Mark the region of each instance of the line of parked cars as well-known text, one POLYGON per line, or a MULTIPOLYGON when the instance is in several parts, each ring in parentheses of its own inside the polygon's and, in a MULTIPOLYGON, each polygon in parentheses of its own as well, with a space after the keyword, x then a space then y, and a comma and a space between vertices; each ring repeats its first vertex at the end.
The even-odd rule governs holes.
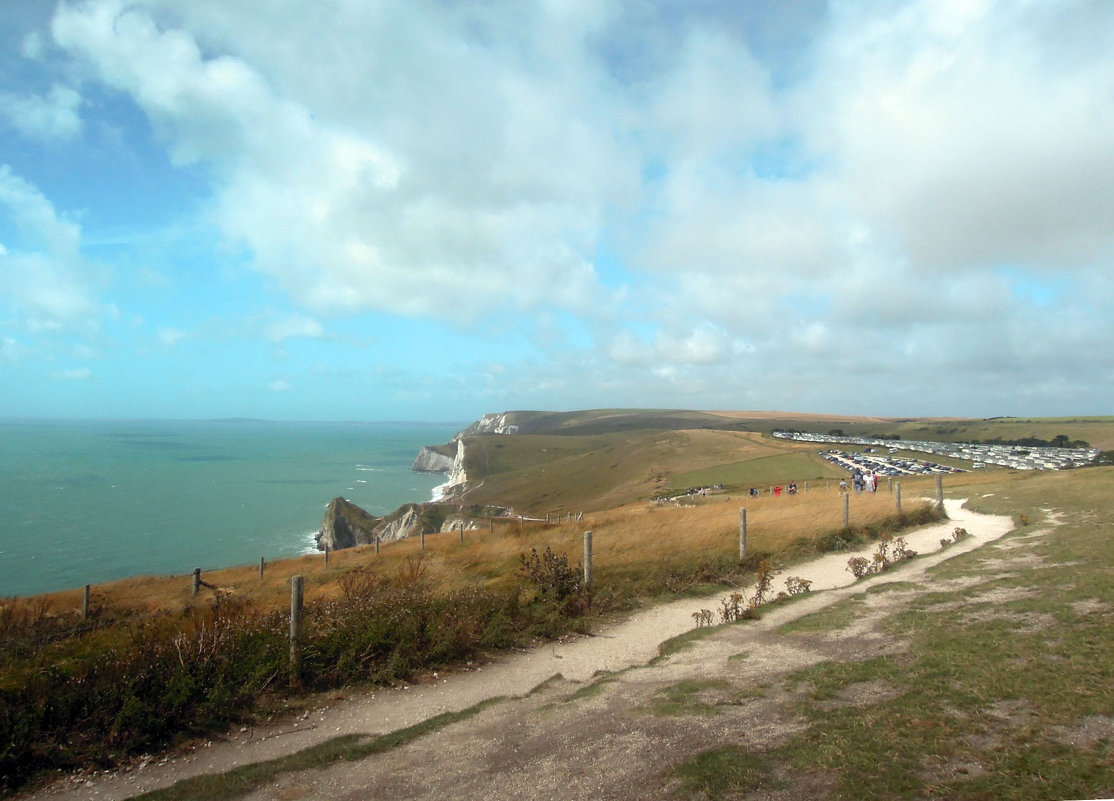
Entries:
MULTIPOLYGON (((906 458, 895 458, 870 452, 862 453, 831 449, 818 451, 823 458, 850 472, 867 472, 884 476, 917 475, 958 473, 967 472, 961 468, 942 465, 932 462, 906 458)), ((893 454, 898 451, 893 448, 893 454)))

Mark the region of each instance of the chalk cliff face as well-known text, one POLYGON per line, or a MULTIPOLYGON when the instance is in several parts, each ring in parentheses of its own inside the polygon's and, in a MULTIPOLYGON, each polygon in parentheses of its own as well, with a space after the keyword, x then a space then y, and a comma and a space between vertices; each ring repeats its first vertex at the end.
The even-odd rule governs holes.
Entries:
POLYGON ((442 473, 449 473, 453 470, 455 452, 448 446, 424 446, 419 453, 412 466, 412 470, 419 472, 442 473))
POLYGON ((519 426, 510 422, 514 413, 510 412, 487 414, 454 436, 452 441, 445 445, 427 446, 422 448, 413 464, 412 469, 416 471, 446 473, 448 478, 445 488, 446 498, 454 488, 464 487, 468 479, 465 469, 466 446, 465 439, 470 436, 481 434, 513 434, 518 432, 519 426))
POLYGON ((421 528, 424 524, 420 515, 421 506, 414 504, 407 504, 395 513, 399 515, 389 520, 384 519, 377 532, 381 542, 391 542, 404 539, 413 534, 421 532, 421 528))
POLYGON ((467 480, 467 476, 464 468, 464 464, 466 449, 465 443, 463 438, 457 440, 457 451, 450 470, 448 484, 450 488, 464 484, 467 480))
POLYGON ((485 433, 504 434, 510 434, 517 433, 518 426, 509 422, 510 414, 504 411, 503 413, 487 414, 457 435, 458 439, 468 435, 485 433))

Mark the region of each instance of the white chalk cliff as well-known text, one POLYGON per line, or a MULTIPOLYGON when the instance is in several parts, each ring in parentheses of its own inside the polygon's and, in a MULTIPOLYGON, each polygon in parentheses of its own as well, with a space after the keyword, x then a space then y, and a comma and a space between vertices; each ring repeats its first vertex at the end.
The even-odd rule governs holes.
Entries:
POLYGON ((464 464, 466 448, 465 443, 463 438, 457 440, 457 452, 450 469, 447 483, 450 488, 464 484, 467 480, 467 476, 464 468, 464 464))

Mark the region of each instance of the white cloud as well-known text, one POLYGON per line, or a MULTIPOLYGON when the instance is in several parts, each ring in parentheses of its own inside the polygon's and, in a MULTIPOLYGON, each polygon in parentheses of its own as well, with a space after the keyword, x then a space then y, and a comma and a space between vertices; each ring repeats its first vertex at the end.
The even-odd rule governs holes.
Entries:
POLYGON ((0 247, 0 300, 13 308, 22 325, 33 331, 58 331, 69 328, 93 329, 99 325, 99 307, 95 296, 104 279, 99 269, 85 261, 79 253, 80 227, 59 216, 52 205, 37 188, 17 175, 6 165, 0 165, 0 210, 5 210, 19 236, 19 244, 0 247))
POLYGON ((275 393, 281 393, 289 391, 292 387, 289 381, 282 379, 271 381, 268 388, 275 393))
POLYGON ((21 361, 30 354, 30 349, 14 337, 2 337, 0 340, 0 362, 11 364, 21 361))
MULTIPOLYGON (((205 6, 215 16, 187 15, 199 28, 178 28, 157 3, 124 6, 118 2, 94 2, 77 7, 61 6, 52 26, 56 43, 91 64, 103 81, 130 95, 152 120, 179 164, 204 163, 218 177, 214 216, 228 238, 251 249, 259 266, 309 309, 336 312, 375 310, 473 319, 504 303, 521 309, 547 304, 584 309, 601 295, 592 264, 601 206, 620 198, 636 174, 636 162, 619 147, 608 120, 597 120, 579 92, 599 92, 583 69, 584 52, 566 62, 538 60, 538 44, 550 42, 552 15, 540 9, 524 15, 529 26, 519 31, 500 16, 432 4, 403 13, 400 8, 349 9, 354 25, 338 24, 330 11, 328 48, 317 37, 323 11, 315 3, 282 15, 300 24, 285 27, 273 19, 266 49, 254 41, 261 18, 257 12, 246 19, 205 6), (315 68, 291 70, 290 50, 303 54, 315 68), (311 84, 315 74, 341 76, 337 85, 311 84), (251 60, 230 48, 249 51, 251 60)), ((580 21, 553 8, 559 22, 576 42, 580 21)))
POLYGON ((33 185, 14 173, 8 165, 0 165, 0 204, 7 207, 11 216, 23 235, 32 245, 47 249, 61 257, 71 259, 77 257, 81 231, 78 225, 59 217, 49 200, 33 185))
MULTIPOLYGON (((1114 234, 1114 61, 1114 4, 1093 0, 1049 4, 1003 0, 905 0, 882 4, 705 4, 623 2, 339 3, 293 0, 279 13, 259 4, 202 0, 94 0, 59 6, 51 31, 90 99, 97 83, 134 101, 176 165, 211 180, 208 219, 301 309, 287 317, 250 317, 250 331, 272 342, 327 336, 321 321, 369 311, 472 323, 489 333, 528 337, 547 364, 529 365, 530 382, 599 405, 592 392, 628 402, 701 391, 725 408, 749 398, 768 406, 900 404, 904 394, 932 395, 944 370, 973 377, 1006 370, 1041 394, 1047 369, 1067 380, 1077 366, 1023 332, 1052 329, 1072 353, 1107 352, 1114 234), (594 380, 564 384, 561 370, 592 371, 594 380), (863 376, 879 387, 870 400, 853 383, 863 376), (594 263, 604 250, 616 265, 594 263)), ((80 229, 9 172, 0 184, 38 245, 10 245, 0 264, 37 257, 41 276, 68 275, 69 294, 49 294, 46 280, 6 292, 44 324, 80 318, 90 285, 76 280, 80 229)), ((37 100, 43 108, 82 110, 79 97, 37 100)), ((1004 377, 978 397, 1009 390, 1004 377)))
POLYGON ((10 124, 28 138, 39 140, 69 140, 81 135, 83 124, 79 111, 81 103, 81 96, 71 88, 55 84, 46 96, 30 95, 18 95, 7 92, 0 92, 0 117, 6 118, 10 124))
POLYGON ((1000 261, 1023 262, 1057 269, 1107 256, 1114 250, 1114 201, 1107 190, 1114 163, 1108 144, 1114 134, 1114 66, 1105 58, 1079 58, 1076 44, 1058 37, 1068 19, 1082 26, 1091 17, 1091 28, 1074 32, 1083 47, 1114 46, 1114 16, 1100 4, 1081 2, 1050 5, 997 2, 974 7, 913 1, 887 13, 851 13, 838 17, 819 69, 818 90, 829 97, 830 113, 816 118, 813 142, 833 147, 841 176, 843 201, 906 249, 916 270, 965 270, 1000 261))
POLYGON ((157 335, 161 344, 167 347, 173 347, 179 344, 189 336, 188 333, 180 329, 172 327, 164 327, 159 329, 157 335))
POLYGON ((82 381, 87 380, 93 377, 93 371, 89 368, 85 367, 61 371, 54 373, 57 379, 68 381, 82 381))
POLYGON ((266 336, 273 342, 280 343, 293 338, 321 338, 324 334, 324 328, 317 320, 301 315, 294 315, 270 322, 266 328, 266 336))

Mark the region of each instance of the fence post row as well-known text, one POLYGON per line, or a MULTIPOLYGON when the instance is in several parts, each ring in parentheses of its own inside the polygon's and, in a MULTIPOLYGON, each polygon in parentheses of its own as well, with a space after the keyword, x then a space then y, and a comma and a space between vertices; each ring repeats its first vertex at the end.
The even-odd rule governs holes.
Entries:
POLYGON ((304 586, 304 577, 300 575, 291 576, 290 646, 290 679, 292 684, 296 685, 300 683, 301 661, 301 641, 303 618, 304 586))
POLYGON ((593 556, 593 532, 589 530, 584 532, 583 538, 584 554, 584 583, 586 588, 590 590, 592 586, 593 576, 593 566, 592 562, 593 556))
POLYGON ((740 508, 739 555, 740 561, 745 559, 747 555, 747 508, 740 508))

